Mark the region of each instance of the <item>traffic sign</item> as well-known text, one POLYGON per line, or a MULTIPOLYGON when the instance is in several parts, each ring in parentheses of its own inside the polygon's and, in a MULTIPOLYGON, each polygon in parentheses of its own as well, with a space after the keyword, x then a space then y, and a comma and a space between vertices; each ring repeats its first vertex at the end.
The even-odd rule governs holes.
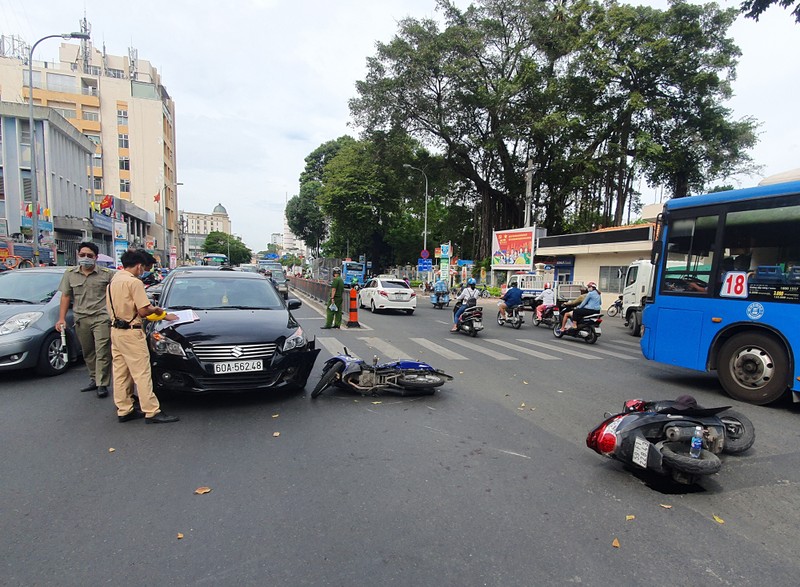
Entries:
POLYGON ((432 270, 432 259, 426 259, 420 258, 418 260, 417 271, 422 272, 428 272, 432 270))
POLYGON ((425 249, 423 249, 420 254, 421 258, 424 259, 428 259, 430 255, 429 251, 425 249))

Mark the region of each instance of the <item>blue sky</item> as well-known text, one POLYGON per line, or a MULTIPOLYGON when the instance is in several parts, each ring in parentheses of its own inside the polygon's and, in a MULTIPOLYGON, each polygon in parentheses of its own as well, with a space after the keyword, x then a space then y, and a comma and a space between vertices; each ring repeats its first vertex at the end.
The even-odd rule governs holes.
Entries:
MULTIPOLYGON (((0 4, 0 34, 21 36, 29 43, 45 35, 74 30, 85 13, 92 26, 93 43, 112 54, 125 55, 130 45, 157 67, 176 105, 178 176, 181 209, 208 213, 221 202, 231 215, 233 230, 254 250, 264 249, 271 233, 282 232, 285 200, 297 193, 304 158, 320 144, 344 134, 358 134, 351 126, 347 101, 355 95, 355 82, 365 76, 366 57, 373 55, 376 41, 389 41, 401 18, 435 16, 434 0, 343 0, 336 2, 317 0, 235 0, 226 3, 203 0, 140 0, 134 4, 112 0, 3 0, 0 4)), ((800 28, 785 9, 772 8, 757 23, 740 17, 731 32, 742 51, 731 107, 736 117, 752 116, 762 122, 760 144, 751 152, 766 176, 800 166, 800 134, 796 120, 796 98, 800 93, 800 28)), ((36 59, 56 59, 58 39, 38 46, 36 59)), ((760 177, 735 179, 742 186, 756 184, 760 177)), ((653 0, 642 3, 665 9, 666 1, 653 0)), ((644 190, 649 201, 659 198, 656 190, 644 190)), ((723 8, 739 4, 721 1, 723 8)))

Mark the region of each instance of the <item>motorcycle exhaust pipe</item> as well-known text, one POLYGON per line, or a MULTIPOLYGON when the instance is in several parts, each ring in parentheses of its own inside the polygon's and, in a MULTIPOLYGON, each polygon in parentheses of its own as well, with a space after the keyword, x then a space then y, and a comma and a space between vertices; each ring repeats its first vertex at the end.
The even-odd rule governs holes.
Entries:
POLYGON ((670 426, 665 429, 665 435, 669 441, 690 441, 694 433, 694 426, 670 426))

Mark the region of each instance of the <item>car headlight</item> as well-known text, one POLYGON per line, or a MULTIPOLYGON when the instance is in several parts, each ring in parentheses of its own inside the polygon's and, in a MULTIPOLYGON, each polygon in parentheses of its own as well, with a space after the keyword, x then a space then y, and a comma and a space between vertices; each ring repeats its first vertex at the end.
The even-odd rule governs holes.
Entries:
POLYGON ((43 316, 43 312, 23 312, 13 316, 0 325, 0 335, 5 335, 24 330, 34 323, 43 316))
POLYGON ((306 345, 306 340, 302 328, 298 328, 292 335, 287 338, 282 348, 283 352, 286 352, 293 349, 302 347, 306 345))
POLYGON ((162 355, 167 354, 185 357, 185 352, 182 346, 178 342, 171 339, 165 335, 159 332, 152 332, 150 339, 150 348, 157 354, 162 355))

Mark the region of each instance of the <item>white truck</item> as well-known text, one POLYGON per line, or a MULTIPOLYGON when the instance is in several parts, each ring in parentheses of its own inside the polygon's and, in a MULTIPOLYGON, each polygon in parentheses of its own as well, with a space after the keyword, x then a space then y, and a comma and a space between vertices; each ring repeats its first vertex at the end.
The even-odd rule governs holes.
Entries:
POLYGON ((510 276, 508 283, 509 287, 514 285, 522 290, 523 305, 531 309, 535 307, 535 299, 544 289, 545 283, 550 283, 555 289, 557 299, 562 300, 568 300, 576 298, 580 295, 580 288, 582 284, 576 283, 554 282, 552 271, 549 275, 533 274, 514 274, 510 276))
POLYGON ((653 267, 649 259, 632 261, 627 270, 623 292, 623 306, 622 310, 625 321, 633 336, 641 337, 642 313, 645 301, 651 294, 653 283, 653 267))

